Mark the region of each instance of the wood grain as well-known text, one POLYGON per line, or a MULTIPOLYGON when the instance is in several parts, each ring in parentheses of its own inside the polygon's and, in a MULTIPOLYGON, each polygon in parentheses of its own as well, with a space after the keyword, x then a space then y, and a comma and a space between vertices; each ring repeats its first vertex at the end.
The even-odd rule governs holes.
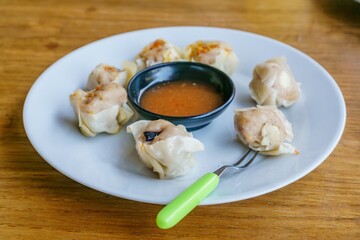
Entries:
POLYGON ((163 1, 11 1, 1 0, 0 5, 0 225, 0 239, 360 239, 360 93, 360 5, 351 0, 324 0, 262 1, 258 0, 228 1, 203 0, 163 1), (347 108, 347 120, 345 132, 338 146, 325 162, 315 170, 300 180, 280 190, 252 199, 227 204, 199 207, 175 228, 166 231, 155 228, 154 219, 161 206, 130 201, 110 196, 85 187, 59 173, 45 162, 32 147, 25 134, 22 121, 22 109, 26 94, 39 75, 58 58, 85 44, 110 35, 146 28, 180 25, 225 27, 257 33, 273 38, 293 46, 304 52, 323 65, 336 80, 345 97, 347 108))

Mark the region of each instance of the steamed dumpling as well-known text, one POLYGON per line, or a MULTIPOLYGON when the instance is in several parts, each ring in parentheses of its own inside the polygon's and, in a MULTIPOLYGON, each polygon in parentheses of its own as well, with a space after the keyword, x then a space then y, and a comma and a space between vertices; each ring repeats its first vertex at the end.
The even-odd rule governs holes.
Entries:
POLYGON ((288 122, 283 114, 274 106, 258 106, 256 107, 236 110, 235 114, 234 123, 238 138, 244 145, 265 155, 277 155, 289 153, 296 154, 299 152, 289 143, 293 138, 292 125, 288 122))
POLYGON ((71 94, 70 100, 78 120, 81 132, 86 136, 96 136, 98 133, 105 132, 113 134, 119 132, 122 127, 131 117, 134 114, 130 107, 126 104, 127 100, 127 94, 125 89, 116 83, 108 83, 110 84, 100 85, 93 90, 86 92, 80 89, 71 94))
POLYGON ((191 133, 187 132, 186 128, 182 125, 175 125, 165 120, 154 120, 156 121, 141 120, 132 124, 127 127, 127 132, 133 134, 136 144, 136 149, 141 159, 147 167, 158 173, 160 179, 168 178, 172 178, 185 175, 190 171, 195 164, 194 158, 192 153, 205 150, 203 144, 198 140, 193 137, 191 133))
POLYGON ((292 73, 289 66, 287 65, 285 56, 278 58, 274 58, 256 66, 253 72, 253 78, 249 85, 251 97, 260 105, 271 105, 279 107, 281 106, 288 107, 295 103, 300 97, 300 84, 296 82, 292 73))
POLYGON ((100 64, 96 66, 90 74, 88 80, 87 85, 87 89, 90 90, 95 89, 98 85, 102 85, 107 84, 111 82, 117 83, 124 87, 126 87, 127 84, 131 77, 136 73, 137 69, 137 68, 136 64, 128 61, 123 62, 123 69, 121 70, 113 66, 106 64, 100 64))
POLYGON ((229 45, 223 42, 217 41, 198 41, 192 44, 191 44, 185 48, 184 53, 184 59, 188 61, 197 62, 210 65, 221 70, 230 76, 234 73, 237 67, 238 63, 238 58, 229 45))
POLYGON ((158 39, 145 46, 144 48, 138 55, 135 60, 136 63, 139 69, 140 70, 147 67, 151 66, 155 64, 166 62, 170 62, 179 61, 182 59, 182 53, 180 49, 169 42, 163 39, 158 39))

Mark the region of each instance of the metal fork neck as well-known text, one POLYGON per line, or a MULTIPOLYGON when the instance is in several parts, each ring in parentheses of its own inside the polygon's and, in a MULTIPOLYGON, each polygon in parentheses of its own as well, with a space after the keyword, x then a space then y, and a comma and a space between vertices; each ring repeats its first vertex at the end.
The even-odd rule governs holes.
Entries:
POLYGON ((241 160, 233 165, 226 165, 221 167, 214 172, 214 173, 220 177, 227 169, 231 168, 236 169, 238 170, 243 169, 250 165, 254 160, 259 152, 257 151, 256 150, 254 154, 246 164, 239 166, 241 162, 242 162, 246 159, 247 155, 252 151, 250 150, 240 159, 241 160))
POLYGON ((228 168, 228 166, 223 166, 221 167, 215 171, 213 172, 220 177, 228 168))

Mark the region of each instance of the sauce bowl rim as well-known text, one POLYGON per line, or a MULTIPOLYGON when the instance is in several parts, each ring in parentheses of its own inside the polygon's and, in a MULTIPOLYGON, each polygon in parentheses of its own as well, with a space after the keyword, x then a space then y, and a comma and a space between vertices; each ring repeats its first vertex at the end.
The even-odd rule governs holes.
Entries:
MULTIPOLYGON (((186 61, 179 61, 177 62, 171 62, 159 63, 143 69, 136 73, 129 81, 126 90, 127 90, 128 100, 134 106, 135 106, 148 115, 152 115, 160 119, 164 119, 177 121, 182 119, 195 120, 208 117, 224 110, 233 100, 235 96, 236 90, 235 86, 231 78, 224 72, 210 65, 196 62, 186 61), (177 65, 196 66, 202 68, 206 68, 206 69, 217 73, 217 75, 221 75, 221 78, 225 78, 229 85, 231 89, 231 93, 227 100, 215 109, 211 111, 196 115, 182 116, 171 116, 159 114, 148 110, 142 107, 138 99, 134 99, 132 95, 129 90, 131 85, 137 78, 145 73, 154 69, 161 68, 169 66, 175 66, 177 65)), ((165 81, 173 81, 171 78, 165 81)), ((140 95, 139 99, 142 97, 140 95)), ((142 115, 141 113, 138 114, 142 115)))

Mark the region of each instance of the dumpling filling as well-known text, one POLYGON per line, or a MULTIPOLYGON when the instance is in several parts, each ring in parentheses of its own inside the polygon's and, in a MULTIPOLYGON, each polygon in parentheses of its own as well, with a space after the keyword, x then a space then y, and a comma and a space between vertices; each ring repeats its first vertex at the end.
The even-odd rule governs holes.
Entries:
POLYGON ((195 164, 193 153, 204 150, 204 145, 198 140, 194 138, 191 133, 187 132, 186 128, 182 125, 175 125, 165 120, 154 120, 156 121, 141 120, 132 124, 127 127, 127 132, 133 134, 136 144, 136 149, 141 159, 147 167, 158 173, 160 179, 173 178, 185 175, 192 169, 195 164))
POLYGON ((86 136, 96 136, 98 133, 105 132, 113 134, 119 132, 122 127, 131 117, 134 113, 126 103, 127 101, 127 94, 125 89, 116 83, 108 83, 110 84, 100 85, 93 90, 86 92, 80 89, 71 94, 70 100, 78 120, 81 132, 86 136))
POLYGON ((169 62, 180 61, 182 58, 182 52, 180 49, 169 42, 163 39, 158 39, 145 46, 144 48, 138 55, 135 60, 135 62, 140 70, 158 63, 169 62))
POLYGON ((253 108, 248 108, 236 110, 234 119, 234 123, 238 138, 244 145, 265 155, 277 155, 289 153, 296 154, 298 153, 296 149, 289 142, 293 139, 292 125, 288 122, 283 114, 275 106, 258 106, 253 108))
POLYGON ((281 57, 279 58, 274 58, 256 66, 253 72, 253 78, 249 85, 251 97, 260 105, 270 105, 279 107, 281 106, 288 107, 295 103, 300 97, 300 84, 296 82, 294 77, 289 67, 286 62, 286 57, 281 57))
POLYGON ((192 44, 191 44, 185 48, 184 53, 184 59, 188 61, 197 62, 210 65, 221 70, 230 76, 234 73, 237 67, 238 63, 238 58, 229 45, 223 42, 217 41, 198 41, 192 44))

